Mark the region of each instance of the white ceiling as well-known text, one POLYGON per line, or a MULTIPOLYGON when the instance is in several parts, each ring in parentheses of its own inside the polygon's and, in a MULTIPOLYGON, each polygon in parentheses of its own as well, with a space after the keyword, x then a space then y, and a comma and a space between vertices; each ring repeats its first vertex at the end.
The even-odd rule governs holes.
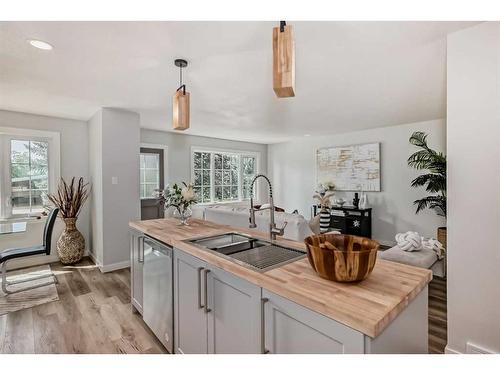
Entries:
POLYGON ((294 22, 296 42, 296 98, 277 99, 272 89, 272 27, 278 23, 262 22, 0 22, 0 108, 10 110, 87 120, 101 107, 115 107, 140 112, 142 127, 171 131, 171 97, 178 85, 178 70, 172 60, 181 57, 189 61, 184 80, 191 95, 191 127, 186 133, 206 136, 266 143, 280 142, 306 134, 319 135, 407 123, 444 117, 446 109, 446 34, 471 26, 473 22, 294 22), (54 45, 53 51, 37 50, 25 42, 27 38, 41 39, 54 45))

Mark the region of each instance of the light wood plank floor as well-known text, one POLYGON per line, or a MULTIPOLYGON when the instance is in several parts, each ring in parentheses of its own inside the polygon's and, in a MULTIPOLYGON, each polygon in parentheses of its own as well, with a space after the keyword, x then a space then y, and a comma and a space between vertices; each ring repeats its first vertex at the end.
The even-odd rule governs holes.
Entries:
POLYGON ((74 266, 64 266, 58 263, 50 264, 58 280, 57 288, 60 300, 0 316, 0 353, 166 353, 164 348, 149 330, 139 315, 132 312, 130 301, 130 270, 125 269, 103 274, 88 258, 74 266))
MULTIPOLYGON (((104 274, 87 258, 77 265, 68 267, 57 263, 51 265, 58 278, 57 288, 60 300, 53 302, 0 316, 0 353, 167 353, 164 348, 149 330, 139 315, 132 312, 130 301, 130 269, 124 269, 104 274)), ((446 281, 435 277, 429 286, 429 352, 434 354, 443 353, 447 340, 446 281)))
POLYGON ((445 279, 434 277, 434 278, 429 285, 428 302, 429 317, 428 324, 429 349, 429 353, 434 354, 442 354, 447 343, 447 288, 445 279))

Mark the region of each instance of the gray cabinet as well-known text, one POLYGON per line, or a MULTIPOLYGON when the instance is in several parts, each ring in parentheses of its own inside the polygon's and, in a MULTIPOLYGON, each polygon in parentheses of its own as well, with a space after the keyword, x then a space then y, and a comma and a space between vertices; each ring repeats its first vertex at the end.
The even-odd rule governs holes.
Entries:
POLYGON ((139 313, 143 314, 143 275, 144 253, 144 242, 143 244, 144 237, 141 232, 134 231, 130 231, 130 248, 131 270, 131 304, 139 313))
POLYGON ((258 354, 261 350, 261 288, 220 269, 211 267, 207 274, 208 288, 208 353, 225 353, 258 354))
POLYGON ((174 248, 174 337, 175 353, 196 354, 205 354, 208 352, 207 345, 207 317, 205 299, 204 280, 207 264, 199 259, 174 248))
POLYGON ((261 288, 245 281, 184 252, 174 248, 174 318, 175 352, 188 354, 201 353, 259 353, 261 349, 261 288))
POLYGON ((364 353, 364 338, 363 334, 335 321, 301 306, 264 289, 261 294, 264 299, 265 347, 267 352, 279 354, 319 354, 326 353, 330 354, 341 353, 364 353))

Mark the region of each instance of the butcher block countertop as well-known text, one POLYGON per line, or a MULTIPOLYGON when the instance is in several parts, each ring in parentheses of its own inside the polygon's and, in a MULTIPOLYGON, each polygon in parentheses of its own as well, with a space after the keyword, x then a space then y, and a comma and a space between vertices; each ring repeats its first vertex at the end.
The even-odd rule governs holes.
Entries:
MULTIPOLYGON (((378 259, 371 275, 364 281, 352 284, 338 283, 323 279, 316 275, 306 258, 285 265, 263 273, 249 269, 210 252, 183 241, 184 240, 232 232, 237 232, 268 240, 267 234, 249 229, 235 228, 206 221, 192 219, 189 226, 178 226, 178 221, 174 219, 159 219, 131 222, 130 227, 144 233, 149 236, 192 255, 305 307, 326 316, 374 338, 380 334, 409 304, 426 286, 432 280, 432 271, 378 259)), ((277 243, 305 250, 305 244, 278 238, 277 243)))

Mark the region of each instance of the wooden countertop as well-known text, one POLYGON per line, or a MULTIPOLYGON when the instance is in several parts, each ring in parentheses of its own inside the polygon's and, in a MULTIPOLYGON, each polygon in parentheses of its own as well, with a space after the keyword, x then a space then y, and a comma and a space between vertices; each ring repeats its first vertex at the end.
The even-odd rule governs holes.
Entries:
MULTIPOLYGON (((267 239, 267 234, 248 229, 237 228, 194 219, 190 221, 191 226, 178 226, 176 219, 160 219, 134 222, 130 222, 130 227, 171 246, 178 248, 215 266, 225 270, 305 307, 338 321, 373 338, 379 335, 409 304, 425 287, 432 280, 432 271, 378 259, 374 269, 368 279, 358 283, 350 284, 338 283, 323 279, 316 275, 306 258, 263 273, 254 271, 183 241, 188 239, 225 233, 232 231, 267 239)), ((293 241, 280 239, 276 242, 305 250, 305 244, 293 241)))

